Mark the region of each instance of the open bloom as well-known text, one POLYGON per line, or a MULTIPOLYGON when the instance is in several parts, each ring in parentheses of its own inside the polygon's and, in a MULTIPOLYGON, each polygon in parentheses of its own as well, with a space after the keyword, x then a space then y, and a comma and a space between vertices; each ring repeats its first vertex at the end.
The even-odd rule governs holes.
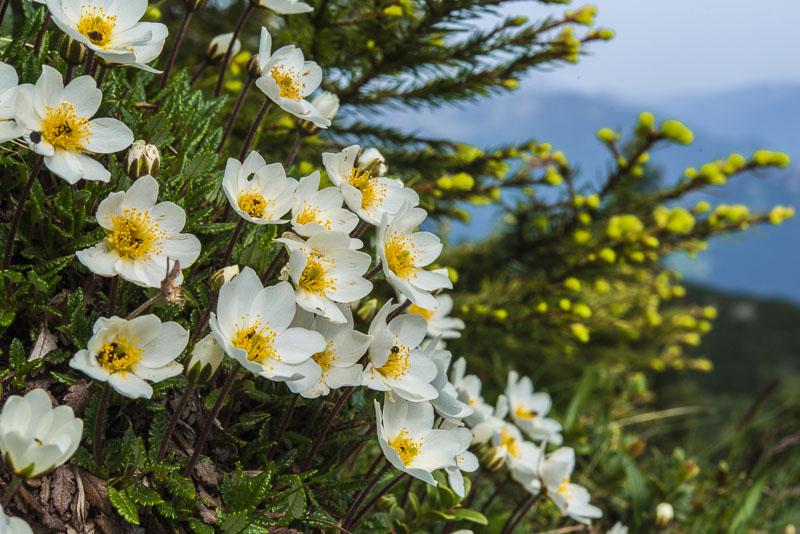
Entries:
POLYGON ((306 398, 315 398, 329 394, 332 389, 361 385, 363 367, 358 362, 365 353, 371 340, 370 336, 354 330, 354 321, 349 306, 338 305, 347 322, 341 324, 337 324, 303 310, 298 310, 293 325, 318 332, 323 336, 327 344, 324 350, 311 356, 313 362, 319 369, 318 377, 315 381, 308 377, 286 383, 290 390, 306 398))
POLYGON ((299 327, 289 327, 295 315, 296 308, 292 286, 285 281, 265 288, 257 275, 251 268, 247 267, 220 289, 216 314, 212 313, 209 324, 216 339, 227 355, 235 360, 252 373, 276 381, 296 380, 304 377, 310 380, 319 379, 319 367, 310 359, 314 354, 324 351, 327 343, 321 334, 299 327))
POLYGON ((418 194, 414 190, 404 187, 400 180, 386 178, 379 174, 381 168, 372 155, 365 164, 359 156, 360 146, 353 145, 338 153, 323 153, 322 158, 328 176, 332 183, 341 189, 346 205, 366 222, 376 226, 380 224, 384 216, 388 214, 391 220, 405 204, 416 206, 419 202, 418 194))
MULTIPOLYGON (((199 240, 194 235, 180 233, 184 226, 186 217, 183 208, 171 202, 156 203, 159 189, 158 182, 150 176, 143 176, 134 182, 127 192, 113 192, 100 203, 96 215, 98 223, 106 232, 106 237, 95 246, 76 252, 77 259, 97 275, 108 277, 118 275, 134 284, 146 287, 159 287, 177 260, 182 268, 190 266, 198 258, 201 248, 199 240)), ((174 283, 179 284, 183 281, 180 272, 174 283)))
POLYGON ((434 429, 434 411, 429 402, 408 402, 394 395, 386 394, 383 409, 375 400, 378 440, 384 455, 395 468, 432 485, 438 485, 432 475, 433 471, 452 465, 455 460, 455 456, 461 452, 461 446, 459 438, 460 430, 434 429))
POLYGON ((437 259, 442 249, 442 243, 435 234, 428 232, 415 232, 414 229, 420 225, 427 215, 424 209, 405 207, 390 223, 388 216, 384 215, 383 224, 379 227, 377 245, 378 253, 386 279, 395 290, 410 300, 412 304, 428 310, 438 308, 438 303, 431 291, 446 288, 451 290, 452 284, 449 278, 440 272, 430 271, 423 269, 437 259))
POLYGON ((160 72, 145 64, 154 60, 160 55, 168 34, 165 24, 140 21, 148 6, 147 0, 126 0, 122 1, 96 0, 47 0, 47 6, 56 25, 70 37, 83 44, 106 62, 112 64, 128 65, 152 72, 160 72))
POLYGON ((264 8, 270 9, 281 15, 296 14, 307 13, 313 11, 313 7, 306 3, 298 0, 251 0, 255 5, 264 8))
POLYGON ((575 454, 572 448, 562 447, 547 456, 541 466, 541 475, 542 481, 548 490, 548 495, 562 512, 578 522, 589 524, 591 519, 599 518, 603 515, 600 509, 590 504, 590 494, 584 487, 571 482, 571 477, 575 464, 575 454))
POLYGON ((151 398, 153 391, 148 381, 156 383, 181 374, 183 366, 176 361, 188 343, 188 332, 176 322, 162 323, 157 316, 150 314, 127 320, 118 317, 100 318, 96 321, 87 348, 77 352, 69 362, 71 367, 84 373, 96 380, 109 383, 120 395, 131 398, 151 398))
POLYGON ((22 397, 14 395, 7 399, 0 415, 0 450, 6 462, 16 475, 26 478, 35 478, 65 463, 77 450, 82 436, 83 422, 74 416, 72 408, 65 406, 52 407, 52 402, 47 392, 42 389, 34 389, 22 397))
POLYGON ((282 242, 289 252, 288 273, 295 287, 295 296, 297 304, 303 309, 322 316, 336 323, 343 323, 347 320, 336 303, 351 303, 369 294, 373 286, 364 276, 372 260, 368 254, 352 249, 352 241, 348 234, 340 232, 316 233, 304 241, 294 234, 288 233, 277 241, 282 242))
POLYGON ((107 154, 124 150, 132 144, 134 137, 130 129, 118 120, 108 118, 90 119, 98 111, 102 98, 102 92, 97 88, 95 80, 89 76, 82 76, 72 80, 65 88, 62 76, 57 70, 45 65, 39 78, 35 85, 27 84, 20 85, 17 91, 15 119, 26 130, 25 139, 33 151, 43 156, 48 169, 71 184, 83 179, 93 181, 109 182, 110 172, 100 163, 86 154, 107 154))
POLYGON ((464 416, 464 421, 471 427, 473 427, 490 417, 493 411, 492 407, 486 403, 481 395, 482 384, 479 378, 475 375, 465 375, 466 371, 466 360, 462 357, 455 361, 452 366, 451 377, 451 382, 456 390, 459 400, 468 405, 473 410, 471 414, 464 416))
POLYGON ((546 417, 552 405, 551 397, 546 393, 534 393, 532 381, 527 376, 520 379, 517 371, 510 371, 505 393, 509 401, 511 416, 516 425, 526 433, 532 439, 545 441, 558 445, 562 443, 561 426, 557 421, 546 417))
POLYGON ((398 307, 389 300, 378 312, 370 325, 369 334, 373 338, 369 348, 369 362, 364 373, 364 383, 371 389, 379 391, 392 391, 407 401, 416 402, 432 400, 438 396, 438 391, 431 383, 436 377, 438 371, 436 365, 419 347, 425 336, 426 328, 424 321, 417 315, 400 314, 387 323, 388 315, 398 307))
POLYGON ((271 100, 285 111, 300 119, 308 121, 321 128, 328 128, 332 122, 322 115, 306 98, 318 88, 322 80, 322 70, 315 62, 305 61, 302 50, 292 45, 285 46, 271 54, 272 42, 271 37, 266 28, 262 28, 258 62, 262 75, 256 82, 256 86, 271 100))
POLYGON ((295 231, 303 237, 308 237, 314 234, 327 231, 340 232, 350 234, 358 224, 358 217, 352 212, 342 207, 343 199, 341 191, 335 187, 331 187, 319 190, 320 178, 320 173, 316 171, 310 175, 300 179, 295 195, 292 210, 292 224, 295 231))
POLYGON ((19 518, 6 515, 0 506, 0 531, 4 534, 33 534, 31 527, 23 520, 19 518))
POLYGON ((15 121, 16 102, 18 83, 18 76, 16 70, 10 65, 0 62, 0 142, 4 142, 21 136, 25 133, 25 129, 15 121))
POLYGON ((471 473, 477 471, 479 464, 477 457, 468 450, 472 441, 472 435, 470 431, 464 428, 459 427, 452 422, 446 421, 442 425, 442 429, 453 431, 452 437, 458 442, 457 452, 453 460, 453 463, 445 468, 448 479, 448 483, 455 493, 463 498, 465 495, 465 488, 463 472, 471 473))
POLYGON ((294 193, 297 186, 297 181, 287 176, 281 163, 267 164, 261 155, 253 150, 242 163, 233 158, 228 159, 223 180, 223 191, 236 213, 249 222, 257 224, 281 224, 287 221, 281 219, 292 207, 294 193))
MULTIPOLYGON (((453 308, 453 300, 451 296, 447 294, 434 295, 437 305, 434 309, 428 309, 412 304, 408 309, 408 313, 415 313, 421 316, 426 320, 428 327, 428 335, 431 337, 438 337, 442 339, 453 339, 461 337, 461 331, 465 328, 465 324, 462 319, 448 317, 453 308)), ((446 270, 442 270, 442 274, 447 276, 446 270)))

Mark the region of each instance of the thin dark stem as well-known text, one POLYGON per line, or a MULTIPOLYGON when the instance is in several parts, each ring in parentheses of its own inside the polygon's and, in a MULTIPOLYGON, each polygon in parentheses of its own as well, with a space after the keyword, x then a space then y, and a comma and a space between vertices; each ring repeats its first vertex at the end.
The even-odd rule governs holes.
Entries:
POLYGON ((306 458, 302 469, 307 472, 314 458, 318 452, 332 426, 334 421, 353 391, 354 387, 348 387, 342 391, 340 395, 322 427, 314 440, 313 445, 306 458))
POLYGON ((108 66, 98 63, 97 68, 93 75, 95 77, 98 88, 101 87, 107 75, 109 68, 108 66))
POLYGON ((34 53, 38 53, 41 47, 46 29, 51 19, 51 16, 49 10, 47 10, 44 19, 40 28, 36 36, 34 44, 34 53))
POLYGON ((180 419, 182 414, 184 411, 195 390, 196 384, 193 380, 190 380, 184 393, 180 400, 178 405, 171 417, 168 427, 159 447, 157 454, 157 460, 159 461, 163 460, 166 455, 168 445, 180 419))
POLYGON ((217 148, 217 154, 221 153, 227 140, 231 133, 245 101, 254 82, 253 77, 248 77, 247 81, 242 89, 226 125, 222 138, 217 148))
POLYGON ((342 521, 342 525, 346 530, 350 523, 353 515, 367 496, 383 475, 389 469, 390 464, 380 452, 376 459, 370 466, 364 476, 370 477, 368 482, 361 492, 359 492, 354 501, 348 509, 342 521), (385 465, 373 476, 374 471, 381 462, 385 465))
POLYGON ((235 245, 239 238, 244 228, 246 221, 242 218, 240 218, 234 231, 230 238, 224 253, 223 258, 221 263, 221 267, 223 268, 228 265, 235 245))
POLYGON ((10 0, 0 0, 0 25, 3 23, 6 12, 10 2, 10 0))
POLYGON ((154 296, 150 298, 126 316, 126 320, 131 320, 137 317, 151 306, 156 302, 162 298, 162 294, 160 292, 154 296))
POLYGON ((504 480, 503 482, 495 486, 495 490, 487 500, 481 507, 480 512, 483 513, 488 510, 493 501, 500 495, 502 491, 511 479, 510 473, 504 480))
POLYGON ((406 311, 412 304, 410 300, 406 300, 402 305, 392 312, 387 316, 387 323, 393 319, 406 311))
POLYGON ((346 528, 353 529, 358 523, 379 501, 383 496, 387 493, 406 476, 406 473, 401 472, 393 479, 382 487, 363 507, 353 518, 346 528))
POLYGON ((405 508, 407 504, 409 497, 410 491, 414 481, 414 477, 408 477, 408 480, 404 489, 400 500, 398 504, 401 509, 405 508))
POLYGON ((84 73, 90 76, 94 77, 96 69, 97 63, 96 56, 94 52, 90 50, 87 54, 86 64, 84 73))
POLYGON ((262 121, 269 110, 272 106, 272 100, 266 99, 262 105, 248 133, 239 155, 239 160, 243 161, 249 152, 262 121))
POLYGON ((18 200, 17 208, 16 208, 7 237, 3 267, 6 268, 10 267, 14 251, 14 243, 24 210, 25 205, 32 189, 34 183, 43 165, 43 157, 40 156, 34 164, 29 177, 25 184, 18 200))
POLYGON ((220 390, 218 397, 211 411, 208 415, 201 430, 200 434, 194 446, 192 455, 184 470, 185 476, 190 476, 194 467, 203 451, 210 435, 210 432, 228 394, 235 381, 237 372, 234 368, 230 373, 220 390))
POLYGON ((3 508, 6 509, 22 483, 22 479, 16 475, 12 475, 12 477, 3 494, 1 503, 3 508))
POLYGON ((304 136, 299 131, 295 140, 289 152, 285 165, 287 167, 293 164, 295 160, 304 141, 304 136))
POLYGON ((116 312, 117 300, 119 284, 119 276, 115 276, 111 278, 109 290, 108 301, 108 305, 107 310, 108 316, 114 316, 116 312))
POLYGON ((262 283, 266 284, 271 280, 286 260, 288 255, 285 248, 281 247, 280 251, 278 253, 272 261, 267 270, 264 274, 261 279, 262 283))
POLYGON ((254 4, 250 3, 243 11, 239 19, 235 28, 228 48, 220 66, 220 70, 214 93, 215 98, 221 94, 221 93, 228 67, 233 54, 234 44, 240 34, 247 19, 254 8, 254 4))
POLYGON ((501 534, 510 534, 530 510, 533 506, 541 497, 541 493, 535 495, 531 495, 525 500, 514 510, 509 518, 506 522, 501 531, 501 534))
POLYGON ((275 442, 269 456, 272 457, 278 445, 282 439, 288 427, 290 421, 295 411, 299 395, 293 394, 289 405, 284 413, 279 424, 274 441, 275 442))
POLYGON ((67 66, 66 71, 64 77, 64 83, 65 85, 69 83, 72 79, 74 75, 75 64, 69 63, 67 66))
POLYGON ((178 53, 192 17, 194 11, 188 10, 183 15, 178 31, 174 40, 173 41, 165 67, 161 77, 161 88, 165 87, 168 81, 178 53))
POLYGON ((466 497, 462 502, 462 506, 469 507, 475 498, 477 494, 477 488, 482 480, 484 473, 483 471, 479 471, 476 476, 475 479, 471 481, 470 490, 466 497))
POLYGON ((102 464, 103 448, 103 436, 104 420, 111 394, 111 386, 107 381, 103 386, 101 391, 96 414, 95 421, 93 444, 93 456, 96 467, 102 464))
POLYGON ((199 339, 208 323, 212 311, 216 304, 217 298, 217 293, 212 291, 209 302, 204 311, 203 315, 196 328, 188 345, 191 348, 198 339, 199 339))
POLYGON ((207 61, 204 61, 198 69, 192 76, 190 79, 190 87, 193 87, 199 79, 205 72, 211 64, 207 61))
POLYGON ((370 281, 374 281, 373 280, 382 270, 382 266, 380 262, 371 270, 371 271, 364 276, 364 278, 370 281))

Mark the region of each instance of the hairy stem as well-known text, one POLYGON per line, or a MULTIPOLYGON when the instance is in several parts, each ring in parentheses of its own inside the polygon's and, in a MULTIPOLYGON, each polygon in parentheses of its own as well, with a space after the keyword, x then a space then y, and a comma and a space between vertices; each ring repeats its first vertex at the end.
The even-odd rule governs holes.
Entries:
POLYGON ((240 34, 247 19, 254 8, 254 4, 248 3, 248 5, 243 11, 239 19, 235 28, 228 48, 220 66, 220 69, 217 82, 214 93, 214 97, 218 97, 221 93, 228 67, 233 54, 234 44, 240 34))
POLYGON ((194 380, 190 380, 184 393, 180 400, 178 405, 172 415, 167 429, 158 449, 157 456, 157 460, 159 461, 163 460, 166 455, 168 445, 180 419, 180 418, 193 394, 195 390, 196 384, 194 380))
POLYGON ((314 440, 312 448, 309 452, 304 462, 303 471, 308 470, 314 458, 318 452, 332 426, 334 421, 353 391, 353 387, 345 388, 340 395, 322 427, 314 440))
POLYGON ((103 386, 101 391, 96 414, 93 441, 93 456, 96 467, 101 465, 103 453, 103 435, 104 421, 111 394, 111 386, 107 381, 103 386))
POLYGON ((192 471, 204 449, 210 435, 214 422, 218 415, 230 390, 234 383, 238 371, 234 368, 230 373, 220 390, 219 395, 211 411, 208 415, 206 419, 196 442, 193 448, 193 452, 191 457, 184 469, 185 476, 191 476, 192 471))
POLYGON ((14 243, 24 210, 25 205, 27 201, 35 181, 43 165, 43 157, 40 156, 34 164, 28 179, 24 186, 19 198, 17 206, 13 216, 7 237, 3 264, 3 268, 8 268, 11 264, 14 251, 14 243))
POLYGON ((403 472, 401 472, 393 479, 382 487, 361 509, 353 518, 345 528, 350 529, 356 527, 358 523, 378 502, 383 496, 387 493, 407 475, 403 472))
POLYGON ((261 279, 262 283, 266 284, 274 277, 285 262, 287 258, 288 254, 283 246, 282 246, 278 253, 272 261, 269 266, 267 270, 264 274, 261 279))
POLYGON ((160 84, 162 88, 165 87, 168 81, 178 53, 194 12, 187 9, 183 16, 177 33, 170 50, 166 65, 162 74, 160 84))
POLYGON ((224 253, 223 258, 221 264, 221 269, 227 266, 229 261, 232 254, 233 249, 241 234, 244 228, 246 222, 244 218, 239 217, 239 221, 235 229, 230 238, 224 253))
POLYGON ((266 99, 262 105, 248 133, 239 155, 239 160, 243 161, 249 152, 262 121, 269 110, 272 106, 272 100, 266 99))
POLYGON ((512 513, 504 525, 501 531, 501 534, 510 534, 530 510, 536 502, 540 499, 542 494, 540 493, 536 495, 530 495, 527 500, 522 501, 512 513))
POLYGON ((249 77, 241 91, 227 123, 221 140, 217 148, 217 154, 221 153, 227 140, 232 132, 233 128, 240 113, 244 103, 254 82, 253 77, 249 77))
POLYGON ((38 53, 41 47, 43 40, 44 35, 51 18, 49 10, 47 10, 41 26, 36 36, 34 44, 34 53, 38 53))
POLYGON ((276 433, 275 442, 268 456, 272 458, 279 443, 282 439, 287 429, 296 407, 299 395, 293 394, 290 403, 281 419, 276 433))
POLYGON ((384 458, 382 453, 381 452, 370 466, 365 474, 367 477, 371 477, 368 483, 356 497, 354 501, 348 509, 343 519, 342 524, 343 528, 347 529, 351 522, 354 514, 364 500, 383 475, 390 468, 390 463, 384 458), (373 476, 372 475, 376 468, 381 462, 385 465, 373 476))

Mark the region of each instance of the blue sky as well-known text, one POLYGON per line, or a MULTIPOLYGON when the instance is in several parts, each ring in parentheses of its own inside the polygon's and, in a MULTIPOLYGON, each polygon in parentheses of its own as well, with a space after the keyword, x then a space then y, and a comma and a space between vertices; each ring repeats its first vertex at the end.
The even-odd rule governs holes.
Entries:
MULTIPOLYGON (((598 23, 617 31, 617 38, 609 43, 596 43, 592 56, 583 58, 580 65, 566 67, 545 76, 537 76, 537 82, 547 86, 568 88, 586 92, 603 92, 641 100, 672 95, 701 94, 747 86, 785 82, 800 82, 798 55, 800 51, 800 34, 796 26, 800 18, 800 0, 596 0, 582 3, 576 0, 574 7, 590 3, 599 7, 598 23)), ((504 12, 539 18, 544 14, 562 12, 565 6, 544 7, 532 2, 520 2, 507 8, 504 12)))

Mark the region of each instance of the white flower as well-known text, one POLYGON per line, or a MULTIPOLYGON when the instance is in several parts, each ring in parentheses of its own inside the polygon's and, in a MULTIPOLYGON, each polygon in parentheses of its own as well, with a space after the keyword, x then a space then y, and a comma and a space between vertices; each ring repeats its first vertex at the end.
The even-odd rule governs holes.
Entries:
POLYGON ((614 524, 610 530, 608 530, 606 534, 628 534, 628 527, 623 524, 624 523, 618 522, 614 524))
MULTIPOLYGON (((332 183, 341 189, 347 206, 362 219, 372 225, 379 225, 387 213, 392 218, 401 210, 404 204, 416 206, 419 202, 418 194, 414 190, 404 187, 400 180, 386 178, 376 173, 374 168, 369 168, 360 161, 356 162, 361 147, 353 145, 338 153, 323 153, 322 158, 328 176, 332 183)), ((370 165, 375 162, 370 160, 370 165)))
POLYGON ((373 147, 363 149, 358 157, 358 166, 363 169, 370 170, 374 176, 386 176, 388 172, 388 168, 385 157, 383 155, 379 150, 373 147))
POLYGON ((160 72, 145 64, 157 58, 161 52, 168 34, 165 24, 140 21, 148 6, 147 0, 127 0, 121 1, 99 0, 47 0, 47 5, 55 24, 71 38, 85 45, 107 63, 133 66, 154 73, 160 72))
POLYGON ((90 119, 98 111, 102 98, 102 92, 97 88, 95 80, 89 76, 80 76, 64 87, 62 75, 55 69, 45 65, 36 84, 23 84, 18 87, 15 120, 26 129, 25 139, 33 151, 43 156, 48 169, 72 185, 81 179, 108 182, 111 174, 102 164, 87 155, 114 153, 125 149, 131 145, 134 137, 130 129, 118 120, 108 118, 90 119))
POLYGON ((350 248, 352 241, 348 234, 340 232, 325 232, 312 235, 306 242, 294 234, 286 233, 284 237, 276 240, 284 244, 289 252, 288 273, 295 287, 295 296, 297 304, 303 309, 322 316, 336 323, 343 323, 347 320, 336 303, 351 303, 368 295, 372 289, 372 283, 363 277, 371 264, 371 257, 367 254, 350 248))
MULTIPOLYGON (((233 39, 233 32, 215 36, 210 42, 206 49, 206 57, 209 62, 218 63, 224 59, 231 44, 231 40, 233 39)), ((237 38, 232 47, 231 57, 235 57, 241 50, 241 41, 237 38)))
POLYGON ((271 37, 266 28, 262 28, 258 63, 262 73, 261 77, 256 81, 256 86, 270 99, 285 111, 301 119, 306 120, 321 128, 328 128, 332 122, 323 116, 318 109, 305 98, 318 88, 322 80, 322 70, 315 62, 305 61, 302 50, 292 45, 283 47, 271 54, 272 42, 271 37))
POLYGON ((507 424, 505 418, 508 413, 508 399, 502 394, 498 396, 493 410, 486 414, 482 421, 474 425, 472 429, 474 436, 475 443, 485 443, 491 440, 494 436, 499 434, 502 427, 507 424))
POLYGON ((548 491, 548 495, 563 513, 580 523, 589 524, 591 519, 602 517, 602 510, 590 504, 590 496, 588 491, 582 486, 572 483, 570 478, 575 467, 575 454, 573 449, 566 447, 562 447, 553 452, 544 459, 541 469, 541 478, 548 491))
POLYGON ((292 207, 294 193, 297 187, 297 181, 286 176, 283 166, 279 163, 267 164, 261 155, 253 150, 242 163, 233 158, 228 159, 223 180, 223 189, 228 200, 236 213, 249 222, 257 224, 281 224, 287 221, 281 219, 292 207))
POLYGON ((481 395, 481 391, 482 385, 480 379, 474 375, 465 375, 466 367, 466 360, 462 357, 455 361, 452 366, 451 381, 457 391, 459 400, 471 407, 473 411, 471 414, 464 417, 464 421, 471 427, 473 427, 490 417, 493 411, 492 407, 486 403, 481 395))
POLYGON ((492 435, 491 442, 495 449, 498 457, 503 457, 506 464, 513 475, 516 473, 536 473, 540 463, 540 449, 530 442, 524 440, 518 428, 511 423, 503 422, 492 435))
POLYGON ((453 438, 458 441, 458 450, 454 459, 453 463, 445 468, 449 485, 457 495, 463 498, 465 495, 465 488, 463 472, 471 473, 477 471, 479 464, 477 457, 468 450, 472 441, 472 435, 470 431, 464 428, 460 428, 452 422, 445 421, 440 428, 453 431, 453 438))
POLYGON ((384 455, 395 468, 432 485, 438 485, 431 473, 436 470, 452 465, 455 457, 460 451, 460 441, 458 437, 460 430, 433 429, 434 421, 433 407, 428 402, 408 402, 394 395, 386 394, 382 412, 379 402, 375 400, 378 440, 384 455))
POLYGON ((353 316, 348 305, 338 305, 347 321, 341 325, 299 309, 292 325, 319 332, 325 338, 326 348, 312 356, 312 360, 319 368, 319 376, 315 381, 305 377, 297 381, 287 382, 288 386, 292 392, 299 393, 306 398, 315 398, 328 395, 332 389, 361 385, 363 366, 357 362, 365 353, 371 340, 370 336, 354 330, 353 316))
POLYGON ((25 128, 18 124, 15 119, 18 82, 18 76, 15 69, 6 63, 0 62, 0 143, 20 137, 25 133, 25 128))
POLYGON ((435 363, 418 347, 425 337, 426 327, 424 320, 415 315, 401 314, 387 323, 387 317, 398 307, 389 300, 378 312, 370 325, 369 333, 373 338, 368 351, 370 362, 364 371, 364 384, 371 389, 379 391, 392 391, 407 401, 416 402, 432 400, 438 396, 438 392, 431 382, 436 378, 438 370, 435 363))
POLYGON ((224 358, 224 352, 214 338, 212 334, 208 334, 194 345, 190 359, 186 366, 187 374, 196 380, 207 380, 213 376, 221 364, 224 358))
POLYGON ((250 0, 257 6, 270 9, 281 15, 296 14, 307 13, 313 11, 313 7, 306 3, 298 0, 250 0))
POLYGON ((341 232, 349 234, 354 230, 358 223, 358 217, 352 212, 342 207, 343 199, 341 191, 335 187, 331 187, 319 190, 320 178, 320 173, 316 171, 310 175, 300 179, 299 184, 296 190, 292 210, 292 224, 295 231, 303 237, 308 237, 314 234, 326 231, 341 232))
POLYGON ((292 287, 286 281, 266 288, 262 285, 257 274, 247 266, 235 278, 220 289, 216 314, 212 313, 209 323, 215 338, 229 357, 233 358, 251 373, 276 381, 296 380, 301 378, 314 379, 314 369, 320 369, 311 359, 312 355, 325 350, 326 342, 321 334, 302 328, 290 328, 296 309, 292 287))
MULTIPOLYGON (((201 246, 199 240, 194 235, 180 233, 184 226, 186 217, 183 208, 171 202, 156 203, 159 189, 158 182, 150 176, 144 176, 135 181, 127 192, 113 192, 100 203, 96 215, 97 222, 106 232, 106 237, 95 246, 76 252, 77 259, 97 275, 108 277, 117 275, 135 284, 145 287, 159 287, 176 260, 182 269, 191 265, 199 257, 201 246)), ((181 272, 174 282, 179 285, 184 280, 181 272)))
POLYGON ((0 533, 5 534, 33 534, 31 527, 23 520, 19 518, 6 515, 1 506, 0 509, 0 533))
POLYGON ((423 269, 437 259, 442 249, 442 243, 435 234, 428 232, 418 232, 412 231, 421 224, 427 215, 424 209, 406 207, 390 222, 386 213, 378 232, 377 247, 380 260, 387 280, 392 287, 415 305, 427 309, 434 309, 439 305, 431 292, 440 289, 452 289, 452 284, 449 278, 440 272, 430 271, 423 269))
POLYGON ((326 91, 322 91, 314 97, 311 102, 312 106, 316 108, 320 113, 324 117, 330 121, 334 119, 340 108, 340 99, 336 94, 326 91))
MULTIPOLYGON (((453 300, 451 296, 447 294, 434 295, 437 305, 434 309, 423 308, 413 304, 409 306, 408 313, 414 313, 420 315, 426 320, 428 327, 428 335, 431 337, 445 339, 453 339, 461 337, 461 332, 465 327, 463 320, 456 318, 448 317, 453 307, 453 300)), ((446 270, 442 270, 444 275, 447 276, 446 270)))
POLYGON ((118 317, 100 318, 95 322, 92 335, 86 348, 77 352, 69 362, 70 367, 83 372, 93 379, 108 383, 121 395, 131 398, 151 398, 154 390, 146 381, 156 383, 181 374, 183 366, 175 361, 182 353, 188 342, 188 332, 176 322, 162 323, 157 316, 150 314, 127 320, 118 317))
POLYGON ((662 502, 657 505, 656 510, 656 524, 661 527, 665 527, 669 525, 672 521, 674 517, 674 508, 670 503, 666 502, 662 502))
POLYGON ((6 462, 16 475, 29 479, 37 477, 65 463, 77 450, 82 436, 83 422, 74 416, 72 408, 65 406, 52 407, 50 396, 42 389, 34 389, 22 397, 14 395, 8 397, 0 414, 0 450, 6 462))
MULTIPOLYGON (((438 392, 437 398, 431 401, 437 413, 445 419, 455 424, 462 425, 461 420, 473 414, 473 409, 467 404, 459 400, 457 391, 454 385, 449 382, 447 374, 453 356, 449 351, 438 348, 437 340, 432 340, 424 347, 425 355, 437 366, 437 374, 431 384, 438 392)), ((472 436, 470 432, 470 441, 472 436)))
POLYGON ((558 422, 546 416, 550 410, 552 403, 549 393, 534 393, 533 385, 529 377, 520 378, 516 371, 509 372, 505 394, 509 401, 511 416, 513 420, 530 438, 558 445, 562 444, 561 426, 558 422))

